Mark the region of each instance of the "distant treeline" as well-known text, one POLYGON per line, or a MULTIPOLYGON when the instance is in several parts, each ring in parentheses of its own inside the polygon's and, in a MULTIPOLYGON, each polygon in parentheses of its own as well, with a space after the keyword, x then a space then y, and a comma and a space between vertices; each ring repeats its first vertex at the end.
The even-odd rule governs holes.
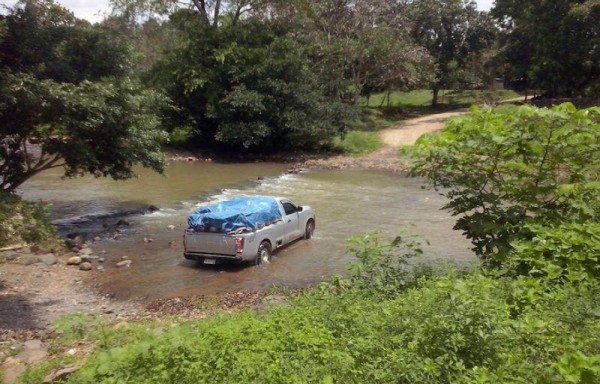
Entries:
POLYGON ((85 172, 122 177, 127 176, 130 163, 140 162, 160 170, 152 145, 148 152, 145 146, 165 138, 161 130, 167 132, 172 143, 214 150, 245 152, 270 152, 296 149, 313 150, 329 145, 336 136, 343 135, 358 118, 360 97, 391 90, 431 89, 435 107, 440 89, 482 89, 499 78, 522 89, 533 88, 550 97, 594 96, 600 94, 600 4, 596 1, 539 0, 535 1, 497 0, 492 12, 480 12, 473 1, 458 0, 295 0, 173 1, 165 0, 112 0, 111 11, 102 22, 93 25, 75 18, 72 13, 50 0, 22 0, 0 17, 0 74, 3 78, 0 120, 2 135, 14 138, 0 154, 6 165, 17 156, 15 149, 25 137, 14 132, 27 130, 26 137, 45 142, 51 137, 79 136, 74 142, 53 144, 46 151, 66 160, 70 173, 85 172), (116 146, 114 153, 99 155, 97 148, 82 146, 90 138, 103 135, 98 128, 106 124, 122 128, 101 129, 116 146), (119 145, 119 138, 140 140, 144 149, 119 145), (47 98, 29 97, 44 88, 47 98), (104 106, 87 104, 91 100, 105 100, 104 106), (53 132, 39 131, 39 126, 53 126, 53 132), (80 103, 74 112, 67 107, 80 103))

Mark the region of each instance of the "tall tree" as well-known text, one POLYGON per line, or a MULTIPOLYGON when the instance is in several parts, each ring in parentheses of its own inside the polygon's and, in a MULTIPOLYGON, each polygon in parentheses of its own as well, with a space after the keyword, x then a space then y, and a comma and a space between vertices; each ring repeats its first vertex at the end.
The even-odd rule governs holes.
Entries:
POLYGON ((110 0, 111 4, 113 8, 113 12, 137 23, 140 18, 146 18, 156 15, 166 16, 174 13, 178 10, 185 9, 191 9, 198 13, 202 26, 209 27, 218 28, 221 24, 223 18, 225 15, 231 24, 235 24, 246 14, 251 12, 263 2, 263 0, 191 0, 187 1, 167 0, 110 0))
POLYGON ((410 10, 413 22, 412 35, 421 45, 425 47, 434 60, 436 66, 431 83, 433 95, 432 105, 437 105, 439 91, 446 87, 452 87, 467 80, 474 72, 469 71, 468 64, 473 62, 475 57, 491 47, 495 39, 496 27, 488 15, 477 10, 475 2, 471 0, 414 0, 411 5, 410 10))
POLYGON ((63 167, 66 176, 74 176, 86 173, 122 179, 134 176, 132 167, 137 164, 161 171, 164 165, 159 145, 165 136, 159 127, 156 110, 165 103, 161 96, 151 91, 143 92, 135 82, 126 77, 128 65, 127 49, 109 42, 86 22, 75 19, 73 15, 50 0, 26 0, 18 3, 0 22, 1 37, 0 46, 0 191, 13 192, 24 182, 39 172, 52 168, 63 167))
POLYGON ((508 65, 506 74, 509 80, 526 79, 530 86, 541 89, 550 97, 566 96, 598 95, 600 90, 600 4, 597 0, 497 0, 496 5, 492 12, 504 29, 503 52, 508 65))
POLYGON ((223 150, 250 151, 278 151, 294 148, 312 148, 328 141, 345 128, 348 118, 353 116, 344 105, 329 98, 312 66, 304 46, 290 36, 287 27, 251 18, 237 24, 230 24, 215 28, 205 25, 191 10, 181 10, 171 16, 172 23, 178 24, 185 35, 185 44, 170 51, 151 73, 154 83, 170 96, 176 108, 167 112, 168 117, 174 127, 186 126, 194 131, 200 146, 223 150))

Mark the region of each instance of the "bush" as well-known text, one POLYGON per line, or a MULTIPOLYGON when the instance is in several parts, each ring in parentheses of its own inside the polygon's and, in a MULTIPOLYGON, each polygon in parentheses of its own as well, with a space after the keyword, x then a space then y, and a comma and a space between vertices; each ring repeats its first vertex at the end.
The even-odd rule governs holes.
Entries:
POLYGON ((353 155, 364 155, 373 152, 381 147, 382 143, 379 137, 379 132, 350 131, 341 138, 337 138, 334 142, 334 146, 338 148, 345 153, 353 155))
POLYGON ((197 323, 181 323, 162 333, 150 331, 136 342, 97 352, 69 381, 75 383, 172 383, 221 382, 417 383, 580 382, 597 382, 600 378, 600 329, 596 312, 600 302, 600 286, 595 282, 576 287, 568 285, 556 289, 532 279, 496 279, 474 274, 461 278, 452 275, 423 280, 419 287, 411 288, 392 299, 370 296, 366 290, 315 290, 263 314, 247 312, 219 316, 197 323), (527 303, 512 300, 531 288, 536 292, 527 303))
MULTIPOLYGON (((443 193, 451 201, 444 207, 456 216, 460 216, 454 228, 462 231, 473 243, 475 252, 481 255, 486 265, 502 268, 512 263, 514 244, 526 244, 540 233, 548 233, 564 223, 570 228, 600 221, 600 204, 598 198, 600 191, 599 173, 600 167, 600 108, 578 109, 568 103, 549 109, 540 109, 528 106, 514 108, 490 109, 471 108, 471 116, 452 120, 441 132, 419 139, 415 148, 407 151, 415 157, 412 174, 427 177, 435 188, 444 188, 443 193)), ((592 272, 588 266, 575 267, 592 272)), ((551 272, 566 275, 568 270, 551 272)), ((563 254, 568 255, 578 251, 574 249, 563 254)), ((574 268, 572 259, 568 268, 574 268)), ((549 260, 546 253, 542 260, 549 260)), ((539 262, 535 267, 540 270, 539 262)), ((530 268, 523 271, 529 273, 530 268)))
POLYGON ((55 228, 48 220, 49 209, 47 205, 23 201, 18 197, 0 192, 0 247, 25 243, 29 244, 46 245, 56 241, 57 237, 55 228))

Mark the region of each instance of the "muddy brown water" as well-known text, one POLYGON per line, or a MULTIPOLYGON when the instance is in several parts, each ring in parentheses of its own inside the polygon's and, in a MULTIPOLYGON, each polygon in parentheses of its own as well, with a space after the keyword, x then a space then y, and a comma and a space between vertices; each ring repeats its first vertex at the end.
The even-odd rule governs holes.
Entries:
MULTIPOLYGON (((466 264, 474 261, 468 242, 452 228, 455 220, 441 209, 446 199, 432 191, 422 190, 422 180, 405 178, 384 171, 362 170, 312 170, 295 175, 283 174, 290 165, 277 163, 231 164, 174 162, 163 177, 141 169, 138 179, 119 182, 105 179, 83 178, 63 180, 58 172, 49 172, 38 176, 23 187, 22 194, 26 199, 51 201, 54 207, 53 217, 63 225, 83 217, 98 217, 151 203, 161 208, 158 212, 126 217, 131 224, 120 238, 112 239, 113 232, 101 234, 102 240, 93 244, 91 249, 105 258, 105 273, 96 272, 103 291, 123 299, 149 300, 168 297, 205 294, 210 295, 231 291, 263 289, 273 285, 300 287, 326 280, 335 273, 343 273, 353 256, 346 253, 346 240, 353 235, 380 230, 382 239, 390 239, 406 230, 421 235, 431 243, 425 247, 424 260, 466 264), (254 194, 284 196, 302 205, 309 205, 316 210, 317 226, 314 239, 298 241, 278 251, 268 266, 202 266, 183 258, 181 236, 189 214, 197 204, 242 195, 254 194), (133 261, 130 268, 118 269, 115 265, 125 255, 133 261), (175 230, 167 229, 174 224, 175 230), (145 243, 144 238, 153 240, 145 243)), ((103 220, 115 220, 109 216, 103 220)))

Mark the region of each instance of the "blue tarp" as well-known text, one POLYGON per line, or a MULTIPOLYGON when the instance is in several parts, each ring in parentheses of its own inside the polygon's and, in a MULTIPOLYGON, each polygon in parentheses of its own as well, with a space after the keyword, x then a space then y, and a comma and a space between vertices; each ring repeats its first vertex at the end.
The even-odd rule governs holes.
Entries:
POLYGON ((277 201, 271 197, 241 197, 205 206, 199 208, 190 215, 188 219, 188 225, 190 229, 202 231, 215 230, 222 232, 230 232, 244 227, 248 229, 253 230, 281 219, 281 213, 277 201))

